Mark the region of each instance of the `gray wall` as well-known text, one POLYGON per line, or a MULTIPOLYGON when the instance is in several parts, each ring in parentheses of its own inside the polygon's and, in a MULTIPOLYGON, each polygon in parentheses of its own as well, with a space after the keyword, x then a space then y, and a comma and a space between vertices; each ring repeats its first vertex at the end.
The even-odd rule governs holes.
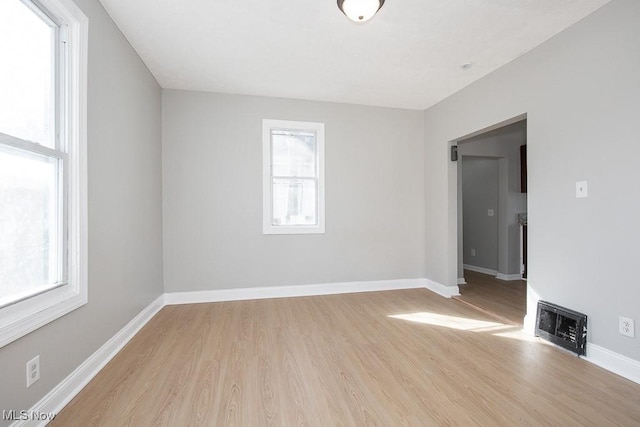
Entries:
POLYGON ((53 388, 151 302, 162 293, 161 178, 161 94, 159 86, 111 20, 97 0, 75 0, 89 19, 88 110, 88 152, 89 302, 84 306, 0 349, 0 409, 27 410, 53 388), (26 390, 25 383, 25 363, 36 354, 40 354, 41 376, 39 381, 26 390))
MULTIPOLYGON (((499 179, 498 224, 498 261, 497 272, 506 275, 513 275, 520 274, 521 255, 520 228, 517 221, 517 214, 527 212, 527 202, 526 193, 520 193, 520 146, 526 144, 526 119, 471 138, 458 143, 459 153, 463 158, 470 156, 481 156, 498 158, 499 179)), ((462 220, 461 215, 458 227, 459 263, 458 270, 458 277, 462 277, 462 263, 463 258, 461 250, 463 245, 462 220)), ((462 180, 460 176, 464 164, 458 164, 459 172, 458 191, 462 192, 462 180)), ((464 210, 464 206, 459 202, 459 209, 464 210)))
POLYGON ((171 292, 248 287, 424 277, 425 267, 423 168, 423 112, 259 97, 163 90, 163 172, 164 266, 165 290, 171 292), (262 235, 262 186, 261 127, 263 118, 322 122, 326 123, 326 235, 262 235))
POLYGON ((426 210, 427 277, 451 285, 456 283, 456 205, 457 171, 455 163, 448 161, 448 142, 517 116, 527 113, 529 243, 528 326, 535 315, 536 298, 541 298, 587 313, 589 317, 589 341, 636 360, 640 360, 639 338, 631 339, 618 334, 618 315, 640 319, 640 288, 634 267, 637 263, 636 242, 640 240, 640 228, 634 222, 640 215, 640 169, 636 165, 640 152, 638 137, 640 133, 640 80, 637 73, 640 68, 640 2, 633 0, 615 0, 532 51, 425 111, 425 196, 429 203, 426 210), (589 199, 575 199, 575 183, 582 180, 589 181, 589 199))
POLYGON ((464 252, 463 259, 465 264, 497 271, 498 267, 498 221, 499 217, 498 200, 498 159, 464 156, 462 160, 462 176, 463 222, 463 242, 464 252), (493 216, 488 215, 489 208, 495 212, 493 216))
POLYGON ((640 290, 633 269, 640 230, 633 221, 640 216, 639 171, 634 162, 640 154, 639 85, 640 1, 616 0, 538 48, 422 113, 408 111, 288 100, 169 91, 163 93, 163 173, 160 146, 160 88, 96 0, 76 0, 90 19, 89 98, 89 304, 0 349, 0 408, 28 409, 162 292, 161 176, 166 189, 163 199, 166 291, 174 291, 426 276, 442 284, 455 285, 457 276, 457 165, 447 159, 449 142, 525 113, 528 118, 530 256, 529 304, 541 297, 589 314, 589 341, 640 361, 638 341, 617 334, 617 315, 640 319, 640 290), (327 123, 327 234, 312 236, 264 236, 261 232, 261 183, 260 130, 262 118, 319 121, 327 123), (36 354, 41 355, 41 380, 26 390, 24 363, 36 354), (589 180, 589 199, 575 199, 575 181, 589 180))

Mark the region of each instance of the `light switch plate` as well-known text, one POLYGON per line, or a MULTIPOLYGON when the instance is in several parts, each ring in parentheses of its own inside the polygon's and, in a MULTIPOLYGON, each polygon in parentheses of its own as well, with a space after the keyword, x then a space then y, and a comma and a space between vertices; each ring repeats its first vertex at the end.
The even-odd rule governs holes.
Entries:
POLYGON ((488 209, 488 216, 493 217, 494 215, 494 210, 492 209, 488 209))
POLYGON ((587 181, 579 181, 581 182, 576 182, 576 198, 587 198, 588 196, 588 192, 587 181))

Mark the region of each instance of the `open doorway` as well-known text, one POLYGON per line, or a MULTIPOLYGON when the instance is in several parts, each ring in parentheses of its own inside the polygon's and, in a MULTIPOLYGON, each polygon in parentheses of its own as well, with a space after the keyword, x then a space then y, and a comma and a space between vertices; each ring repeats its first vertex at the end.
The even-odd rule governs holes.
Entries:
POLYGON ((511 323, 522 324, 526 311, 526 229, 527 221, 526 162, 527 124, 526 119, 458 140, 458 279, 461 301, 498 316, 511 323))

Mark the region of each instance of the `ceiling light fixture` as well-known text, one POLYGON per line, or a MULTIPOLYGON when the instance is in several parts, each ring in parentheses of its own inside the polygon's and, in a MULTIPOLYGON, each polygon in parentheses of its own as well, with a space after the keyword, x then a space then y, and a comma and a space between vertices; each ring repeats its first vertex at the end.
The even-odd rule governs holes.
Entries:
POLYGON ((338 8, 350 19, 355 22, 363 22, 367 21, 373 17, 383 5, 385 0, 337 0, 338 8))

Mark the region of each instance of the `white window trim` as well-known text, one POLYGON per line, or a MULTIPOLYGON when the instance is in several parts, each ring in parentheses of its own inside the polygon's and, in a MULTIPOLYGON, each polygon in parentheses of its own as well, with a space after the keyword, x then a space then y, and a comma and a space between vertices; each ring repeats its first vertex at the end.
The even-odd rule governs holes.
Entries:
POLYGON ((56 17, 62 24, 66 45, 66 67, 60 78, 65 78, 65 93, 60 94, 63 99, 67 150, 69 154, 67 163, 68 177, 66 193, 67 197, 67 284, 0 309, 0 347, 5 345, 66 314, 87 303, 88 297, 88 266, 87 189, 87 78, 88 40, 88 19, 72 0, 37 0, 45 9, 56 17))
POLYGON ((263 234, 325 234, 325 132, 324 123, 263 119, 263 126, 262 144, 263 152, 263 234), (271 221, 272 209, 272 176, 271 153, 271 129, 281 129, 314 131, 316 135, 317 152, 318 184, 317 194, 318 224, 314 225, 284 226, 274 226, 271 221))

